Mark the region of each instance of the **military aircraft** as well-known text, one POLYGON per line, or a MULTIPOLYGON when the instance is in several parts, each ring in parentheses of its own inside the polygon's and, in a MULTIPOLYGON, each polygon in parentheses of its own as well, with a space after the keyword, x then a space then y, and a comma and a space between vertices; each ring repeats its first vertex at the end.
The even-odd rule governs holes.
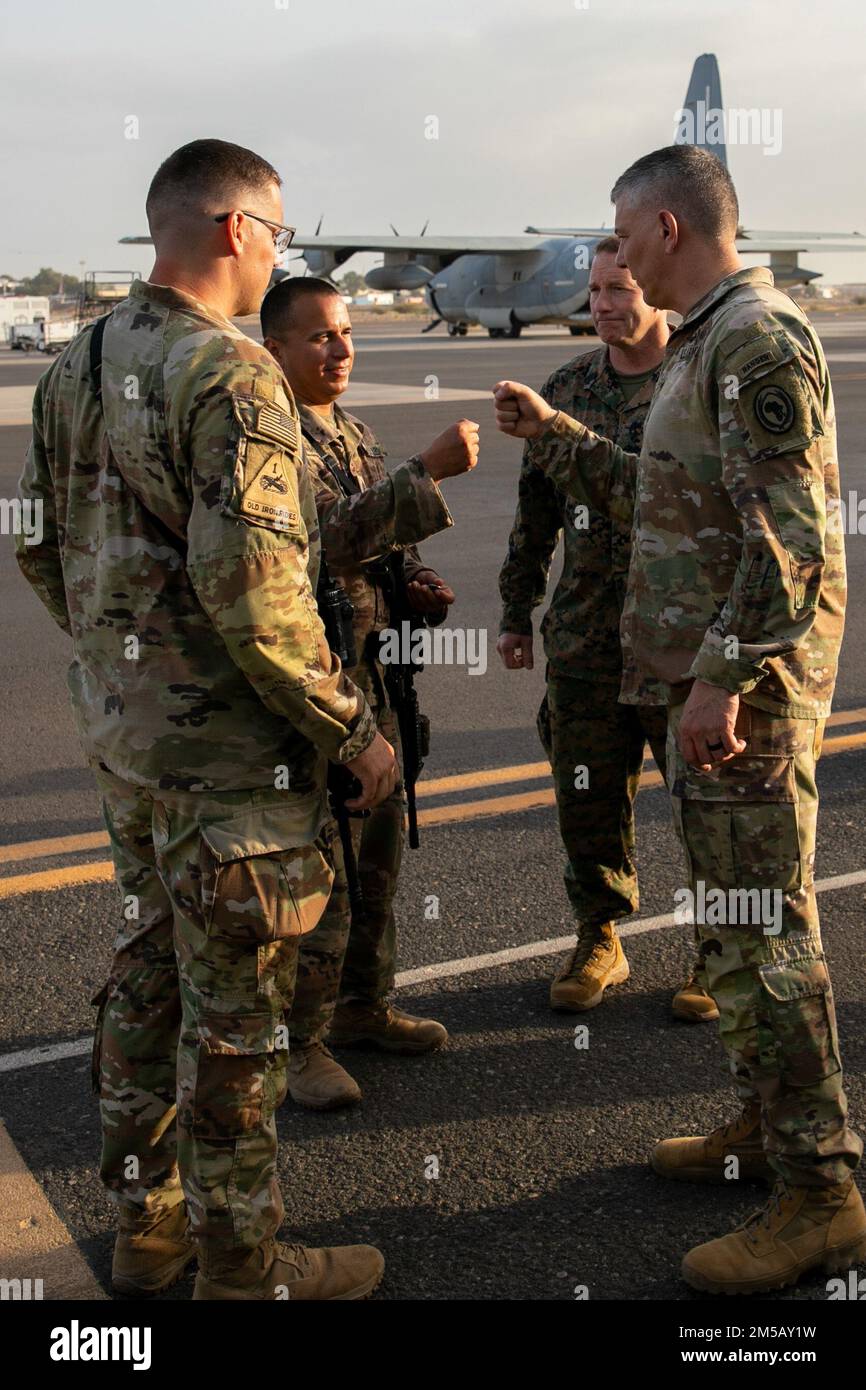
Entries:
MULTIPOLYGON (((523 235, 479 237, 427 237, 425 228, 418 237, 378 235, 320 236, 321 223, 314 235, 296 235, 293 243, 312 274, 328 278, 357 252, 383 252, 385 262, 364 275, 370 289, 404 291, 423 289, 434 318, 422 331, 427 333, 444 322, 451 337, 465 336, 470 325, 482 325, 492 338, 517 338, 526 324, 564 324, 575 334, 593 331, 588 309, 590 265, 594 248, 612 229, 585 227, 542 228, 528 227, 523 235)), ((816 279, 820 273, 799 266, 799 253, 866 249, 866 238, 858 234, 771 231, 757 232, 740 228, 736 245, 742 255, 767 254, 777 282, 788 286, 816 279)), ((718 63, 714 54, 703 54, 694 64, 675 140, 708 148, 727 164, 724 117, 718 63)), ((149 238, 125 237, 125 243, 145 243, 149 238)), ((291 272, 275 270, 275 281, 291 272)))

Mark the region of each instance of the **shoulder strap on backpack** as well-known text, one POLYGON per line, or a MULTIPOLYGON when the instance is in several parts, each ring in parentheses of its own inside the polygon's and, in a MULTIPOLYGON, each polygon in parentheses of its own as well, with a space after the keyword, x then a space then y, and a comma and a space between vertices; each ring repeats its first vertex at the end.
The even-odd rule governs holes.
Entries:
POLYGON ((94 323, 89 344, 89 372, 94 393, 101 402, 101 377, 103 340, 106 326, 111 315, 107 314, 100 318, 94 323))

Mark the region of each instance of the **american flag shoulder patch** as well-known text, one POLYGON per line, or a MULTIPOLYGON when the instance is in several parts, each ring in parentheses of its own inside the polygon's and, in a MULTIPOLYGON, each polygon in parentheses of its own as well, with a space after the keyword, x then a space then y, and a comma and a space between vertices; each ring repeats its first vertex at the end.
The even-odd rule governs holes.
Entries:
POLYGON ((233 395, 234 413, 245 436, 277 445, 291 454, 298 454, 300 450, 298 428, 293 416, 273 402, 246 396, 233 395))
POLYGON ((269 401, 258 408, 256 425, 258 434, 268 439, 281 444, 286 448, 293 451, 297 445, 297 432, 295 423, 291 416, 269 401))

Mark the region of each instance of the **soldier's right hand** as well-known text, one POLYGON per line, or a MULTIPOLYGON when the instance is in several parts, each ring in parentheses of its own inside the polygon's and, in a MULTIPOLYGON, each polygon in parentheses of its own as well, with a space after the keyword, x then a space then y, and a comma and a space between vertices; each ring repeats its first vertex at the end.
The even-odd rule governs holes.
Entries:
POLYGON ((437 437, 419 456, 433 480, 437 481, 469 471, 476 466, 479 450, 479 424, 466 419, 461 419, 437 437))
POLYGON ((518 634, 505 632, 500 635, 497 644, 497 651, 506 669, 510 670, 533 669, 533 634, 518 634))
POLYGON ((345 765, 361 783, 362 795, 345 803, 349 810, 364 810, 377 805, 392 793, 401 775, 393 747, 378 731, 369 746, 345 765))
POLYGON ((524 384, 508 380, 498 382, 493 389, 495 417, 498 428, 507 435, 523 439, 532 439, 540 435, 557 413, 541 396, 524 384))

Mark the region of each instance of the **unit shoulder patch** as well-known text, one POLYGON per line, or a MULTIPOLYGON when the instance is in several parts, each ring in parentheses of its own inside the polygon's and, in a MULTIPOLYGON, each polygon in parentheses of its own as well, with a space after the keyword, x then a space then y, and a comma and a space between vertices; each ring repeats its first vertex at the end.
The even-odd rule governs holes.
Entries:
POLYGON ((288 534, 301 535, 304 530, 298 498, 297 470, 302 464, 300 433, 293 417, 273 402, 233 396, 233 409, 240 428, 234 461, 232 495, 226 510, 250 523, 288 534))

